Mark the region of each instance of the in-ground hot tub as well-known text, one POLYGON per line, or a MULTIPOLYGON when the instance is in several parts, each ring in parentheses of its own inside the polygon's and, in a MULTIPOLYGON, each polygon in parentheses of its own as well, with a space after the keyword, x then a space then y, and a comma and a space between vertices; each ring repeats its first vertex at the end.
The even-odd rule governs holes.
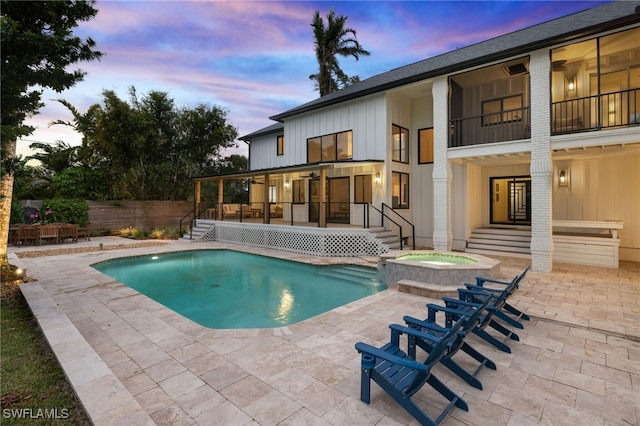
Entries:
POLYGON ((462 287, 465 282, 475 283, 475 277, 479 276, 493 278, 499 277, 500 271, 500 262, 480 255, 448 252, 424 251, 395 251, 381 255, 378 265, 379 277, 389 285, 397 284, 400 280, 408 280, 433 285, 453 287, 462 287))

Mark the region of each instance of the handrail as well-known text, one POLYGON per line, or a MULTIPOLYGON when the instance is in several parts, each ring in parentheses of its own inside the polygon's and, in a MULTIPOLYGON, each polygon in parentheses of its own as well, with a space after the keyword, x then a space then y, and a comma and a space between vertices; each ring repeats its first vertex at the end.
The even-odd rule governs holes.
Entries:
MULTIPOLYGON (((194 216, 189 219, 189 222, 193 222, 193 221, 195 217, 194 211, 195 213, 195 209, 194 209, 190 211, 186 214, 186 215, 181 218, 179 222, 179 234, 182 235, 183 235, 182 228, 183 230, 182 226, 184 219, 188 217, 193 215, 194 216)), ((192 235, 190 232, 190 239, 192 239, 192 235)), ((191 226, 191 230, 193 227, 194 226, 191 226)))
MULTIPOLYGON (((387 215, 381 210, 375 207, 373 204, 369 203, 369 206, 380 213, 383 218, 386 217, 386 218, 397 226, 398 226, 400 233, 400 250, 404 249, 403 248, 403 239, 404 241, 403 234, 403 230, 401 225, 396 222, 387 215)), ((384 210, 384 203, 382 203, 384 210)), ((381 222, 384 223, 384 221, 381 222)), ((367 217, 368 219, 368 214, 367 217)))
MULTIPOLYGON (((383 201, 382 206, 382 211, 384 212, 385 207, 388 208, 391 212, 395 213, 398 217, 404 221, 411 227, 412 231, 412 246, 415 250, 416 245, 415 242, 415 225, 409 221, 392 208, 385 203, 383 201)), ((401 233, 402 235, 402 230, 401 233)))
POLYGON ((196 213, 196 208, 193 209, 180 219, 179 224, 179 234, 182 235, 182 226, 183 222, 187 217, 192 216, 189 220, 190 224, 191 224, 190 229, 190 234, 189 239, 192 239, 192 233, 195 222, 195 221, 202 213, 203 212, 207 210, 213 204, 209 204, 202 208, 196 213))

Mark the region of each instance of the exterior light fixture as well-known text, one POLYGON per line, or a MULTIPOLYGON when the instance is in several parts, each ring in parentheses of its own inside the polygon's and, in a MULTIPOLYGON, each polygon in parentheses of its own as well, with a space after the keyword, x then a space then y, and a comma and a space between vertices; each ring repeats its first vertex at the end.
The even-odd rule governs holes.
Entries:
POLYGON ((375 176, 374 181, 376 185, 380 185, 381 183, 381 175, 378 171, 375 176))
POLYGON ((566 170, 560 170, 559 173, 559 186, 567 186, 568 184, 568 176, 566 170))
POLYGON ((570 92, 574 92, 576 89, 576 84, 575 77, 569 77, 567 83, 567 90, 570 92))
POLYGON ((286 181, 285 179, 283 186, 284 184, 284 188, 286 189, 289 189, 289 181, 286 181))

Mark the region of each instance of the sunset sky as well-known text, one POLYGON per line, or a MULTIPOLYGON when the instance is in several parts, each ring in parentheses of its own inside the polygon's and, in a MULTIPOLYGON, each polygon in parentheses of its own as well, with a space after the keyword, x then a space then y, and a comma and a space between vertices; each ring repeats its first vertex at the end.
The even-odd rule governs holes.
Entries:
MULTIPOLYGON (((87 72, 85 80, 64 93, 44 92, 43 99, 47 105, 27 123, 37 127, 36 132, 18 142, 18 154, 28 155, 28 145, 34 141, 49 143, 61 140, 71 145, 78 145, 82 137, 65 126, 48 126, 55 119, 69 120, 71 116, 67 109, 51 99, 65 99, 83 112, 91 105, 102 100, 101 92, 106 89, 115 91, 120 98, 128 99, 128 88, 134 85, 139 95, 154 90, 168 93, 178 107, 219 106, 228 111, 228 122, 238 128, 240 137, 271 124, 268 117, 319 97, 309 76, 317 71, 311 22, 316 10, 324 17, 332 7, 338 15, 348 16, 347 26, 357 30, 357 39, 372 55, 356 61, 352 58, 340 58, 341 67, 350 76, 357 75, 362 79, 405 65, 519 29, 599 5, 607 1, 264 1, 98 1, 96 19, 78 27, 75 34, 93 38, 104 55, 100 61, 79 64, 79 68, 87 72)), ((246 145, 240 141, 239 148, 230 152, 246 154, 246 145)))

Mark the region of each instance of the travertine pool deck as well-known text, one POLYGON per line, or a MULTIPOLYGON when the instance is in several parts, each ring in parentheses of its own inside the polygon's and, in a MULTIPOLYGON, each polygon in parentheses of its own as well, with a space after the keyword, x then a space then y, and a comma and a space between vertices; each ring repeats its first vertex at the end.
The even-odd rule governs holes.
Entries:
MULTIPOLYGON (((37 281, 21 285, 22 291, 75 391, 95 425, 246 425, 412 425, 418 423, 374 384, 370 406, 359 400, 360 358, 353 345, 360 340, 379 346, 389 340, 388 324, 401 323, 404 315, 425 317, 425 303, 438 301, 389 289, 292 326, 271 329, 215 330, 200 326, 91 268, 91 264, 112 258, 159 252, 205 248, 231 248, 316 263, 351 262, 355 259, 327 259, 226 244, 171 242, 164 246, 110 250, 105 249, 132 241, 109 236, 82 243, 35 247, 9 247, 10 263, 26 268, 37 281), (21 251, 96 246, 102 243, 105 251, 17 259, 21 251)), ((518 332, 521 341, 506 341, 513 353, 502 353, 471 334, 467 341, 498 364, 497 372, 485 369, 478 375, 485 389, 474 389, 442 367, 435 374, 463 397, 470 406, 468 413, 456 408, 443 420, 442 425, 638 425, 640 421, 640 263, 622 262, 619 270, 556 263, 553 273, 529 272, 510 302, 534 317, 518 332)), ((432 416, 444 400, 426 385, 414 396, 432 416)), ((502 275, 508 280, 521 271, 528 260, 502 258, 502 275)), ((378 259, 358 257, 357 262, 374 266, 378 259)), ((465 354, 458 354, 455 359, 463 363, 465 354)))

